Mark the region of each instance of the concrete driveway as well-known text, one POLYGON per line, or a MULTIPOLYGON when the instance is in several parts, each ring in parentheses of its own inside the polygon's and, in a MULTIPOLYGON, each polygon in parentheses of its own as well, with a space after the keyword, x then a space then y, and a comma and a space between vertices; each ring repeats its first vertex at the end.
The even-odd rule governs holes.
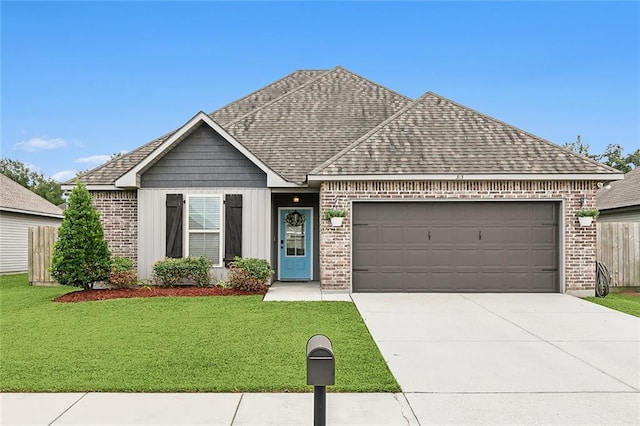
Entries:
POLYGON ((353 299, 420 423, 432 424, 640 424, 640 319, 562 294, 402 294, 352 294, 353 299))

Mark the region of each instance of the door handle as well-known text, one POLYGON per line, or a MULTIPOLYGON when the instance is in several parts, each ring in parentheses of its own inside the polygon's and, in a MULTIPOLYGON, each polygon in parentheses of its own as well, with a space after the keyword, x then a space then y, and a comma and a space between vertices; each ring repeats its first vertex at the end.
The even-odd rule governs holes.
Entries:
POLYGON ((429 229, 428 234, 428 240, 431 240, 431 232, 429 229))
POLYGON ((482 232, 483 231, 479 230, 479 240, 483 239, 482 238, 482 232))

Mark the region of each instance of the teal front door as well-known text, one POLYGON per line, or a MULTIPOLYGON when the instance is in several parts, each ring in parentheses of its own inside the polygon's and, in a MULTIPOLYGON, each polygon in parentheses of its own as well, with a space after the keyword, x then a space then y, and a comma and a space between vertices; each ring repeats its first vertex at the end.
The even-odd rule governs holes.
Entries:
POLYGON ((312 246, 313 224, 312 209, 308 208, 299 208, 295 209, 283 208, 279 210, 279 234, 280 240, 279 263, 279 279, 284 280, 311 280, 312 262, 312 246))

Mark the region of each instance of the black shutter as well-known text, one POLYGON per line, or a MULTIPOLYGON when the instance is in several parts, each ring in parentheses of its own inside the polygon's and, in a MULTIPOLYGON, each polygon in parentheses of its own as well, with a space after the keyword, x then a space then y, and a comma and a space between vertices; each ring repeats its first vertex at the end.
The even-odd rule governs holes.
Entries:
POLYGON ((180 258, 183 256, 182 243, 182 236, 183 198, 183 194, 167 194, 166 201, 166 257, 176 258, 180 258))
POLYGON ((228 194, 225 198, 225 254, 224 258, 225 266, 228 267, 230 262, 232 262, 235 256, 242 256, 242 194, 228 194))

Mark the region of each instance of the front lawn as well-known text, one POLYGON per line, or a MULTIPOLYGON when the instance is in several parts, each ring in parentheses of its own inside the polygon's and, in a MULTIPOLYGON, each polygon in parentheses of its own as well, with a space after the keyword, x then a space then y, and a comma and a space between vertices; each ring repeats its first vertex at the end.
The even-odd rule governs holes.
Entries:
POLYGON ((368 332, 354 305, 346 302, 262 302, 260 296, 218 297, 191 297, 124 299, 77 303, 55 303, 50 300, 74 289, 63 287, 29 287, 25 274, 0 276, 0 392, 70 392, 93 391, 138 392, 296 392, 313 390, 306 383, 306 341, 312 334, 321 333, 331 337, 336 358, 336 385, 327 389, 344 392, 398 392, 399 388, 368 332))
POLYGON ((584 298, 588 301, 602 305, 615 310, 639 317, 640 317, 640 294, 617 294, 611 293, 604 298, 590 297, 584 298))

